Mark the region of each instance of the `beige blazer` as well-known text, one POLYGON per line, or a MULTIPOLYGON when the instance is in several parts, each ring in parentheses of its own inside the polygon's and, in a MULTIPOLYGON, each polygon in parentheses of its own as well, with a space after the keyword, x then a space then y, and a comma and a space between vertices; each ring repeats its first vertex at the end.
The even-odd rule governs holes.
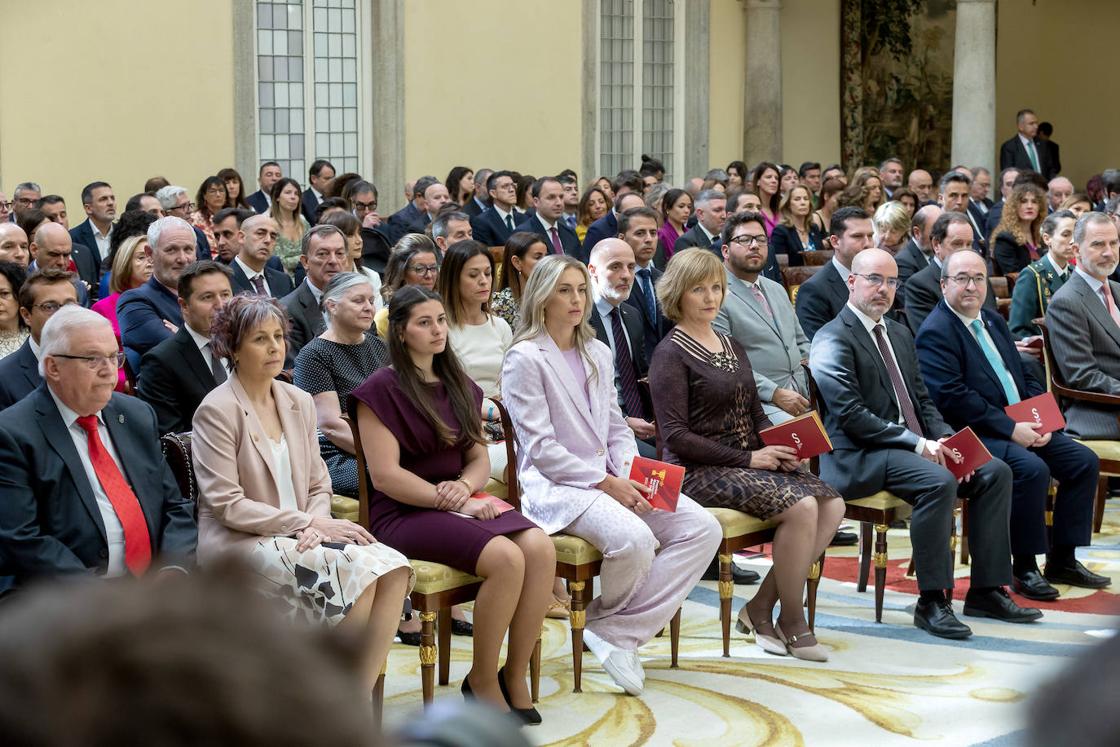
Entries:
POLYGON ((313 517, 329 517, 332 488, 328 472, 319 450, 313 401, 309 394, 287 383, 272 381, 272 392, 289 450, 292 472, 291 476, 298 507, 296 511, 280 509, 277 483, 266 433, 235 374, 207 395, 193 418, 192 454, 199 490, 199 528, 198 557, 201 564, 228 550, 250 551, 260 536, 287 536, 307 527, 313 517))

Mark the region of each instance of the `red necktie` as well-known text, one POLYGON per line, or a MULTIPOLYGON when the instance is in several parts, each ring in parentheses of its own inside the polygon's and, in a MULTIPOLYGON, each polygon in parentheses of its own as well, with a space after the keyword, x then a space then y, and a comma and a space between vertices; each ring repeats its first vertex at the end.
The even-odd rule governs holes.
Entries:
POLYGON ((90 460, 98 479, 121 523, 125 541, 125 564, 134 575, 141 575, 151 563, 151 542, 147 524, 137 498, 100 439, 97 416, 91 415, 77 418, 77 422, 87 433, 90 460))
POLYGON ((551 240, 554 250, 557 255, 563 255, 565 254, 562 243, 559 238, 556 226, 552 226, 549 230, 551 240))

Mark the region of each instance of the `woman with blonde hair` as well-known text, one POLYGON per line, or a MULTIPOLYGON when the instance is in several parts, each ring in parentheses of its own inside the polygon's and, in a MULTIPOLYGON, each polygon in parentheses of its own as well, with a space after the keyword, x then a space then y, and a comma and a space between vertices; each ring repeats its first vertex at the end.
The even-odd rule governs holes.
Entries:
POLYGON ((872 167, 862 167, 855 172, 851 181, 838 198, 838 207, 854 206, 862 208, 869 214, 873 214, 884 201, 884 194, 881 178, 877 170, 872 167))
POLYGON ((800 266, 804 264, 803 253, 821 249, 824 245, 824 235, 812 222, 810 216, 812 209, 812 194, 808 187, 801 185, 795 185, 783 196, 779 209, 781 221, 774 229, 770 238, 770 249, 773 254, 786 254, 789 266, 800 266))
MULTIPOLYGON (((118 348, 122 350, 120 329, 116 311, 117 303, 122 293, 145 284, 151 277, 153 270, 153 262, 147 251, 148 244, 147 235, 137 235, 124 240, 117 249, 112 262, 108 288, 110 293, 92 305, 91 309, 110 321, 118 343, 118 348)), ((123 366, 119 370, 117 391, 123 391, 126 387, 126 374, 123 366)))
POLYGON ((1089 196, 1085 193, 1079 192, 1075 192, 1065 199, 1057 210, 1069 210, 1078 218, 1084 213, 1093 210, 1093 204, 1089 196))
POLYGON ((804 617, 802 603, 809 568, 830 543, 844 515, 844 502, 836 491, 803 469, 795 450, 784 446, 764 446, 758 434, 771 425, 763 410, 747 353, 735 338, 717 333, 712 326, 726 293, 726 274, 722 263, 710 251, 693 248, 674 255, 656 288, 665 316, 677 324, 655 351, 650 370, 650 385, 665 461, 686 467, 683 488, 706 506, 735 509, 778 524, 773 545, 773 565, 754 597, 739 611, 738 626, 741 631, 755 630, 756 645, 769 653, 818 662, 828 660, 827 651, 817 642, 804 617), (782 610, 776 622, 771 618, 780 600, 782 610))
POLYGON ((1014 187, 1003 207, 999 222, 994 231, 992 258, 996 275, 1005 275, 1009 273, 1017 273, 1041 256, 1039 250, 1041 243, 1041 225, 1045 217, 1045 193, 1041 188, 1031 183, 1025 183, 1014 187))
POLYGON ((873 218, 874 235, 873 239, 876 245, 894 256, 901 249, 909 234, 911 220, 908 210, 901 202, 892 200, 884 203, 875 210, 873 218))

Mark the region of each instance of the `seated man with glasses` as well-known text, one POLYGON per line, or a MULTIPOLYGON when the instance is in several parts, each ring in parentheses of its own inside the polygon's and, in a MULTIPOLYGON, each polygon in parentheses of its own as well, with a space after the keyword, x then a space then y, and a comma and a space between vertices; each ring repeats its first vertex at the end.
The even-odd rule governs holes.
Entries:
POLYGON ((42 379, 39 370, 41 332, 48 319, 63 306, 78 303, 78 299, 74 273, 49 267, 30 274, 20 288, 18 294, 20 316, 29 328, 30 335, 17 351, 0 360, 0 411, 10 407, 40 386, 42 379))
POLYGON ((964 614, 988 617, 1010 622, 1028 622, 1042 617, 1037 609, 1020 608, 1003 589, 1012 579, 1008 525, 1011 506, 1012 471, 996 457, 959 482, 945 466, 952 456, 940 443, 954 432, 935 407, 920 376, 913 339, 905 326, 884 316, 893 303, 898 282, 896 261, 885 251, 873 247, 855 257, 848 280, 849 299, 837 318, 821 327, 813 339, 809 363, 820 394, 820 407, 834 450, 820 457, 820 477, 848 499, 864 498, 884 489, 913 505, 910 533, 920 596, 914 612, 914 624, 938 637, 957 639, 970 637, 972 630, 957 619, 944 591, 954 586, 953 552, 949 543, 957 496, 969 499, 968 538, 972 549, 971 586, 965 598, 964 614))
POLYGON ((5 571, 15 577, 17 586, 45 577, 91 573, 104 576, 140 575, 151 569, 191 566, 198 534, 191 503, 183 498, 161 451, 153 408, 137 399, 114 392, 122 359, 111 324, 103 316, 71 303, 52 317, 42 328, 40 363, 44 383, 19 403, 0 414, 0 545, 4 550, 5 571))
POLYGON ((925 321, 916 340, 919 364, 931 398, 952 428, 971 427, 994 456, 1009 465, 1013 475, 1010 531, 1015 591, 1030 599, 1052 601, 1060 594, 1048 581, 1092 589, 1109 586, 1109 579, 1087 570, 1075 557, 1075 548, 1091 543, 1093 507, 1099 473, 1098 456, 1060 431, 1041 435, 1034 423, 1013 421, 1003 408, 1045 392, 1044 386, 1025 374, 1008 327, 1001 315, 985 308, 986 265, 983 257, 971 251, 953 253, 943 262, 941 284, 944 296, 925 321), (1052 476, 1060 482, 1053 511, 1052 537, 1048 540, 1045 520, 1046 502, 1052 476), (1035 557, 1045 552, 1047 558, 1045 575, 1039 572, 1035 557))

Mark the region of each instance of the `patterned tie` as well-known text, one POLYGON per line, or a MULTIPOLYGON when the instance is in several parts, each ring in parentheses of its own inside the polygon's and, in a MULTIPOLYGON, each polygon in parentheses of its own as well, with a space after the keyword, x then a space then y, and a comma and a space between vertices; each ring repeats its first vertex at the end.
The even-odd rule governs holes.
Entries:
POLYGON ((227 380, 227 375, 224 366, 222 365, 221 358, 215 355, 209 342, 203 347, 209 350, 211 361, 211 370, 214 377, 215 383, 219 385, 223 383, 227 380))
POLYGON ((643 402, 640 396, 635 368, 626 336, 623 320, 619 308, 615 306, 610 313, 615 350, 615 361, 617 370, 619 374, 623 400, 628 416, 648 419, 643 402))
POLYGON ((134 575, 141 575, 151 563, 151 543, 148 527, 137 497, 102 443, 98 430, 98 421, 95 415, 77 417, 77 422, 87 434, 90 461, 100 483, 121 523, 125 541, 125 564, 134 575))
POLYGON ((874 335, 879 350, 885 362, 892 385, 902 413, 904 422, 909 430, 920 436, 924 436, 924 434, 899 369, 887 343, 884 332, 884 325, 880 323, 873 328, 874 335))
POLYGON ((769 319, 773 319, 773 315, 772 310, 767 301, 764 295, 756 282, 747 286, 750 288, 752 295, 761 308, 765 316, 769 319))
POLYGON ((1039 172, 1041 171, 1035 145, 1033 141, 1028 140, 1028 154, 1034 171, 1039 172))
POLYGON ((251 279, 250 281, 254 289, 255 294, 263 296, 268 295, 264 283, 264 275, 258 274, 251 279))
POLYGON ((558 255, 564 255, 564 251, 563 246, 560 240, 556 226, 554 225, 549 230, 550 239, 555 253, 558 255))
POLYGON ((657 300, 654 294, 651 271, 647 268, 638 268, 637 273, 643 292, 645 305, 645 309, 651 321, 656 321, 657 317, 657 300))
POLYGON ((988 363, 993 370, 1002 385, 1008 405, 1015 404, 1021 401, 1019 394, 1006 365, 998 353, 987 340, 986 336, 982 334, 983 326, 981 320, 977 319, 972 321, 970 325, 977 341, 988 363))
POLYGON ((715 253, 722 258, 722 241, 719 234, 712 239, 711 246, 711 250, 715 253))
POLYGON ((1120 311, 1118 311, 1109 288, 1107 280, 1100 288, 1100 292, 1105 305, 1111 317, 1118 326, 1120 326, 1120 311))
POLYGON ((505 218, 505 224, 508 230, 512 233, 514 230, 514 224, 512 218, 512 214, 507 214, 505 218))

